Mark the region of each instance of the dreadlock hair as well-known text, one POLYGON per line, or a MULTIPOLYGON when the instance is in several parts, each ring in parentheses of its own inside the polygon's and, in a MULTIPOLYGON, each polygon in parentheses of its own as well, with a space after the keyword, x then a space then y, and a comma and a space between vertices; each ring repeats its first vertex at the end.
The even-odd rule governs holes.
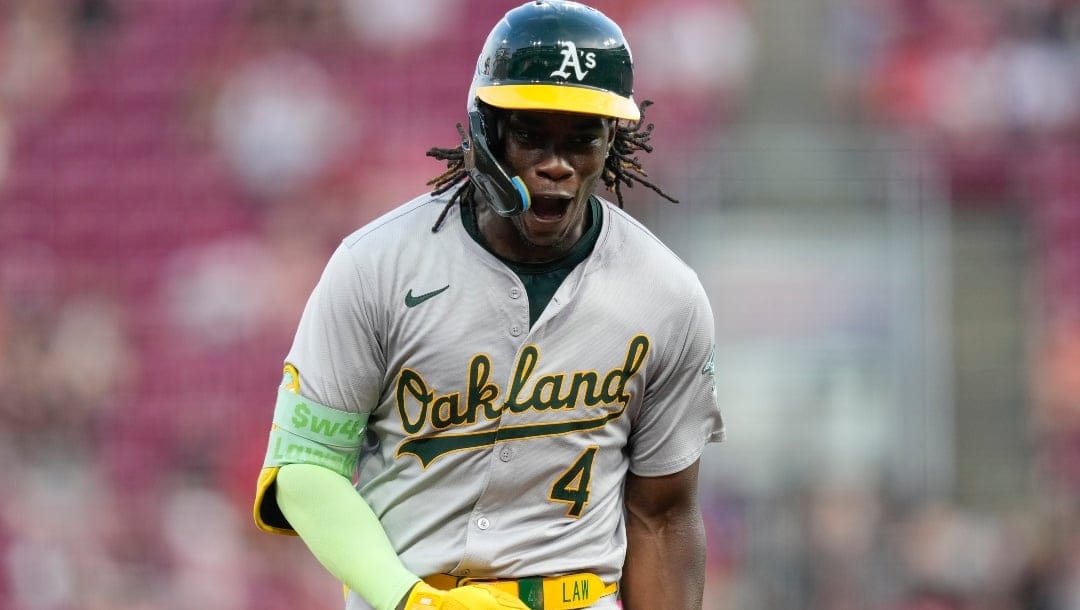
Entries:
MULTIPOLYGON (((601 177, 608 191, 615 193, 619 207, 623 209, 622 187, 632 188, 635 183, 642 184, 673 204, 679 202, 649 180, 636 154, 639 150, 650 154, 654 148, 649 144, 654 124, 644 123, 645 109, 654 102, 644 99, 639 106, 642 119, 636 122, 616 121, 615 136, 611 149, 607 155, 601 177)), ((447 170, 426 183, 432 187, 431 195, 444 194, 457 185, 461 185, 445 206, 431 230, 437 232, 449 211, 455 204, 470 200, 476 190, 467 173, 463 149, 432 147, 425 155, 447 163, 447 170)), ((456 127, 463 142, 468 137, 459 122, 456 127)))

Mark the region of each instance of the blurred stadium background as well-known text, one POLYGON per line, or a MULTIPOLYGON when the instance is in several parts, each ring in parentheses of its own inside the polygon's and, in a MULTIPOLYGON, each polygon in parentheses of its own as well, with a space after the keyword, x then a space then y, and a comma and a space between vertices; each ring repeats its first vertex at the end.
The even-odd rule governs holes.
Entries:
MULTIPOLYGON (((703 492, 710 546, 707 609, 1070 610, 1080 609, 1080 3, 1068 0, 599 0, 594 3, 622 24, 635 49, 639 99, 653 99, 656 153, 644 158, 651 177, 683 201, 670 205, 637 188, 626 204, 698 270, 714 302, 720 348, 717 364, 730 441, 707 451, 703 492)), ((290 609, 339 607, 340 590, 296 541, 257 533, 248 514, 283 356, 307 294, 334 245, 348 231, 420 191, 442 167, 423 155, 429 147, 455 144, 475 55, 492 21, 514 3, 471 0, 3 0, 0 8, 0 602, 9 610, 290 609)))

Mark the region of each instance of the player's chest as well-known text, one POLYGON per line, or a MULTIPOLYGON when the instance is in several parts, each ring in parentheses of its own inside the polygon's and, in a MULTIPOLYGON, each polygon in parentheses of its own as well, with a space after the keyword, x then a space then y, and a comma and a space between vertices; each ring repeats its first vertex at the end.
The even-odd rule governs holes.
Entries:
POLYGON ((515 291, 521 287, 510 284, 501 296, 490 285, 469 297, 446 295, 444 312, 433 307, 431 311, 445 313, 437 320, 400 320, 385 343, 384 400, 393 402, 405 422, 425 420, 434 427, 472 423, 504 413, 531 420, 558 417, 575 410, 599 411, 625 407, 640 390, 646 378, 650 356, 655 347, 651 330, 630 316, 614 314, 595 300, 583 299, 581 294, 556 294, 538 320, 530 325, 528 297, 515 291))
POLYGON ((622 351, 630 338, 638 334, 653 334, 655 318, 648 312, 635 312, 621 305, 631 301, 635 287, 632 282, 605 278, 602 274, 585 275, 582 265, 539 296, 533 285, 531 295, 526 282, 507 269, 481 265, 455 266, 445 264, 397 275, 389 286, 381 308, 383 347, 388 369, 421 361, 444 365, 470 361, 475 353, 488 354, 496 366, 508 367, 528 344, 543 350, 545 362, 561 361, 565 367, 594 367, 602 364, 611 351, 622 351))
POLYGON ((505 442, 557 437, 581 446, 614 443, 620 446, 627 435, 628 417, 645 394, 648 358, 653 347, 650 337, 640 334, 625 338, 621 345, 579 344, 572 350, 559 350, 549 342, 523 342, 516 351, 453 348, 439 357, 421 351, 398 354, 399 363, 388 370, 379 414, 402 440, 396 445, 398 455, 413 454, 425 465, 443 454, 505 442))

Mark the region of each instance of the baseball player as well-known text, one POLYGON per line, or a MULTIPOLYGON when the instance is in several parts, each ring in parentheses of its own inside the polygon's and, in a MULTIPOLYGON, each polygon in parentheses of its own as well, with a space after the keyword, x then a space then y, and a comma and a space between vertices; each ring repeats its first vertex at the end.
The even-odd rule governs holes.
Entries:
POLYGON ((345 585, 347 610, 578 609, 679 610, 701 608, 704 574, 704 529, 697 501, 697 465, 706 442, 722 440, 723 424, 714 395, 712 311, 696 274, 623 209, 621 186, 637 183, 664 194, 646 180, 635 152, 652 150, 633 93, 631 52, 619 27, 599 11, 570 1, 536 0, 512 9, 495 25, 482 49, 467 99, 467 129, 459 125, 461 147, 428 152, 449 167, 425 193, 346 237, 331 257, 303 313, 285 367, 255 501, 254 518, 264 531, 299 535, 317 559, 345 585), (600 181, 617 194, 614 204, 592 193, 600 181))

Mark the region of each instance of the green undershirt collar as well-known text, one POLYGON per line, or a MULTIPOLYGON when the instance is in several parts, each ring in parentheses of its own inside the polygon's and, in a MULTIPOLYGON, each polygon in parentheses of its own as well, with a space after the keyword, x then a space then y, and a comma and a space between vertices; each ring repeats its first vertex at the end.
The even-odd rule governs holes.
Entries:
POLYGON ((574 268, 591 253, 599 236, 602 223, 602 211, 600 200, 591 195, 589 201, 591 216, 589 225, 580 239, 565 256, 555 260, 541 263, 525 263, 510 261, 500 256, 491 249, 480 232, 474 211, 471 205, 461 205, 463 226, 472 238, 514 272, 524 286, 529 299, 530 327, 537 320, 561 284, 574 268))

